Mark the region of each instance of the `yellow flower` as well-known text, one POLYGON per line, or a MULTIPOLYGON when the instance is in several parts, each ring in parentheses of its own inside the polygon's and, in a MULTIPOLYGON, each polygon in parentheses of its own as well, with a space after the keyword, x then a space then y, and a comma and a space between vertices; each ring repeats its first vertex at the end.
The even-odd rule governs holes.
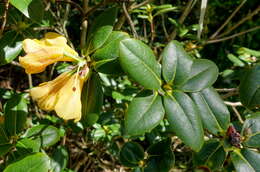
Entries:
POLYGON ((48 32, 50 33, 46 33, 44 38, 39 40, 35 39, 25 39, 23 42, 23 48, 24 50, 27 54, 23 57, 19 57, 19 61, 21 65, 25 68, 26 73, 30 74, 39 73, 45 70, 46 67, 51 64, 60 61, 75 61, 75 60, 78 56, 77 52, 76 52, 71 48, 67 45, 67 41, 66 38, 61 35, 57 34, 58 33, 48 32))
POLYGON ((31 89, 30 93, 33 99, 33 100, 37 101, 38 104, 41 109, 48 111, 55 110, 58 116, 66 120, 74 119, 75 122, 80 120, 81 116, 81 111, 82 107, 81 102, 81 93, 84 81, 84 78, 79 75, 78 73, 72 74, 69 72, 65 72, 53 80, 48 82, 43 83, 38 86, 31 89))

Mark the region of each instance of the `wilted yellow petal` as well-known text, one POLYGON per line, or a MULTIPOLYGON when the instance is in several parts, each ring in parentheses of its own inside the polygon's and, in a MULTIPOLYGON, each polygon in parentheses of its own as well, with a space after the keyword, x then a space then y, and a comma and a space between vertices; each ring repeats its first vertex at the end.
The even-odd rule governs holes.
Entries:
POLYGON ((25 68, 26 72, 30 74, 39 73, 45 70, 46 67, 51 64, 60 61, 75 61, 75 59, 71 57, 77 57, 78 55, 76 51, 75 51, 67 45, 67 41, 66 38, 59 34, 50 32, 51 33, 46 33, 44 38, 40 40, 32 39, 25 39, 23 42, 23 47, 24 51, 28 54, 23 57, 19 57, 19 61, 21 65, 25 68), (69 54, 71 56, 69 56, 65 54, 69 54))
POLYGON ((75 121, 79 121, 81 117, 81 107, 82 109, 81 100, 81 93, 84 81, 84 79, 80 77, 77 73, 72 75, 72 74, 67 72, 62 74, 58 77, 52 81, 46 82, 41 84, 37 87, 32 88, 30 92, 31 95, 33 100, 37 101, 38 104, 41 109, 49 111, 54 110, 56 111, 57 115, 65 120, 75 119, 73 120, 75 121))
POLYGON ((57 94, 60 89, 66 84, 71 76, 71 74, 67 72, 62 74, 55 79, 51 81, 40 84, 38 87, 35 87, 30 90, 30 94, 31 94, 33 100, 37 101, 38 104, 41 109, 49 111, 54 110, 55 105, 57 100, 57 94))
POLYGON ((60 90, 57 97, 58 100, 55 106, 55 110, 58 116, 66 120, 74 119, 75 122, 80 120, 81 116, 81 111, 82 107, 81 100, 81 93, 83 85, 84 80, 75 74, 74 74, 66 84, 60 90))

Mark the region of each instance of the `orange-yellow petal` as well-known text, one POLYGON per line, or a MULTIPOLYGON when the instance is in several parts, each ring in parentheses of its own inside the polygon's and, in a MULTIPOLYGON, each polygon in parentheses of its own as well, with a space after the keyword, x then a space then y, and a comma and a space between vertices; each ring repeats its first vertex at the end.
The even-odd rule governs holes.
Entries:
POLYGON ((54 110, 55 105, 57 100, 57 94, 60 89, 64 86, 71 76, 71 74, 67 72, 65 72, 53 80, 48 82, 43 83, 38 86, 31 89, 30 92, 31 95, 33 100, 37 101, 38 104, 41 109, 48 111, 54 110))
POLYGON ((81 116, 81 111, 82 107, 81 100, 81 93, 84 81, 83 79, 76 75, 78 75, 79 74, 74 74, 70 79, 60 90, 57 97, 58 100, 55 106, 55 110, 58 116, 66 120, 74 119, 75 122, 80 120, 81 116))
POLYGON ((66 38, 59 34, 50 32, 45 34, 45 37, 40 40, 32 39, 25 39, 23 42, 23 47, 24 51, 28 54, 23 57, 19 57, 19 61, 21 65, 25 68, 26 72, 26 73, 30 74, 39 73, 45 70, 46 67, 51 64, 60 61, 75 61, 75 59, 71 57, 77 57, 78 55, 76 51, 75 51, 67 45, 67 41, 66 38), (65 54, 69 54, 69 56, 67 55, 65 54))

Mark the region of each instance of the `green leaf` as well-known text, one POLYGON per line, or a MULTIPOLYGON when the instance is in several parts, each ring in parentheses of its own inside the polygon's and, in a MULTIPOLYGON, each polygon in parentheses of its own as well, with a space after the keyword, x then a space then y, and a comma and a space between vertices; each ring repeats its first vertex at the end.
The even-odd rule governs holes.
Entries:
POLYGON ((98 49, 92 56, 92 57, 95 62, 94 66, 97 71, 102 73, 111 74, 115 74, 122 73, 122 70, 118 60, 119 54, 119 45, 120 41, 125 39, 130 37, 129 36, 127 33, 118 31, 113 31, 108 38, 101 48, 98 49))
POLYGON ((22 44, 21 40, 22 40, 20 35, 15 31, 8 31, 10 32, 6 32, 0 40, 0 65, 4 65, 13 61, 19 54, 22 50, 22 44))
POLYGON ((7 134, 4 128, 3 124, 0 124, 0 145, 9 143, 9 139, 7 134))
POLYGON ((245 139, 243 143, 243 144, 247 146, 247 147, 260 148, 260 141, 259 143, 260 137, 260 112, 252 114, 248 117, 247 118, 243 126, 242 132, 241 132, 245 139))
POLYGON ((100 115, 101 108, 103 104, 103 92, 101 82, 98 74, 97 73, 93 73, 88 81, 84 84, 81 98, 82 102, 82 122, 87 125, 93 125, 98 119, 99 113, 100 115))
POLYGON ((234 63, 234 66, 238 66, 242 67, 246 65, 238 58, 236 56, 232 54, 228 54, 227 56, 230 61, 234 63))
POLYGON ((161 97, 157 93, 153 93, 150 91, 144 91, 139 94, 133 99, 128 108, 126 115, 125 124, 126 130, 126 134, 131 135, 141 135, 145 133, 145 132, 149 132, 158 125, 163 118, 164 116, 164 109, 162 103, 161 97))
POLYGON ((227 156, 227 154, 222 146, 220 147, 216 150, 214 151, 210 157, 207 162, 207 166, 208 166, 213 170, 217 170, 222 168, 227 156))
POLYGON ((108 26, 113 26, 115 23, 116 22, 118 9, 115 7, 111 7, 113 8, 110 8, 103 12, 95 18, 94 22, 92 23, 91 24, 89 31, 91 35, 92 34, 96 31, 103 26, 110 25, 108 26))
POLYGON ((64 169, 65 169, 68 163, 69 155, 67 149, 63 146, 58 146, 54 151, 51 162, 51 165, 53 172, 60 172, 64 169))
POLYGON ((160 64, 157 62, 155 57, 151 49, 145 44, 138 40, 132 39, 126 39, 120 42, 120 58, 119 56, 120 63, 124 71, 127 73, 135 80, 146 88, 149 89, 153 89, 157 90, 159 89, 161 85, 160 72, 160 64))
POLYGON ((53 145, 59 141, 60 139, 59 131, 56 127, 49 125, 37 125, 27 130, 26 137, 38 141, 41 145, 43 147, 48 147, 53 145))
POLYGON ((186 92, 194 92, 199 91, 208 87, 212 85, 216 80, 218 76, 218 69, 217 67, 212 61, 204 59, 198 59, 194 60, 191 68, 191 72, 190 73, 187 81, 178 87, 182 90, 186 92))
POLYGON ((1 144, 0 147, 0 158, 10 151, 14 146, 15 145, 9 144, 1 144))
POLYGON ((144 159, 144 151, 142 147, 137 143, 133 142, 128 142, 126 143, 125 143, 120 151, 119 157, 120 161, 124 166, 131 167, 136 167, 138 166, 140 161, 144 159))
POLYGON ((205 143, 199 152, 195 153, 194 152, 193 159, 193 163, 197 166, 203 165, 206 164, 206 163, 209 158, 218 148, 219 146, 220 148, 220 142, 217 140, 214 139, 210 140, 205 142, 205 143))
POLYGON ((22 138, 24 139, 19 140, 16 145, 17 152, 22 156, 24 156, 24 155, 32 153, 39 152, 40 148, 40 143, 34 140, 26 138, 22 138))
POLYGON ((15 7, 27 17, 32 19, 33 20, 37 22, 41 22, 42 18, 43 18, 44 8, 43 2, 40 0, 10 0, 10 3, 15 7))
POLYGON ((193 61, 191 57, 187 54, 180 43, 176 41, 171 41, 165 48, 162 53, 162 73, 165 81, 168 83, 172 84, 172 83, 174 79, 174 85, 178 85, 184 82, 188 78, 191 68, 193 61))
POLYGON ((23 172, 35 172, 33 171, 42 172, 48 172, 48 171, 50 168, 50 161, 48 156, 42 153, 38 153, 31 155, 27 156, 24 158, 7 166, 4 172, 18 172, 16 171, 23 172))
POLYGON ((247 107, 250 108, 260 107, 260 64, 257 64, 257 65, 251 68, 246 71, 244 76, 242 80, 241 81, 239 88, 239 92, 241 101, 242 104, 247 107))
POLYGON ((200 92, 190 94, 194 102, 197 106, 199 111, 200 116, 202 120, 204 128, 216 135, 220 132, 224 132, 228 128, 230 120, 230 115, 228 110, 222 99, 221 99, 219 95, 215 90, 215 89, 211 87, 205 89, 200 92))
POLYGON ((146 168, 143 170, 146 172, 159 172, 157 171, 163 172, 167 172, 174 166, 175 158, 172 150, 171 149, 171 140, 169 139, 165 139, 167 140, 163 140, 150 146, 147 151, 148 155, 148 160, 146 168))
POLYGON ((213 140, 213 139, 206 142, 205 143, 202 148, 199 152, 194 154, 193 159, 193 163, 197 166, 207 165, 210 169, 214 170, 222 168, 223 165, 226 158, 227 154, 222 146, 218 140, 213 140))
POLYGON ((249 163, 243 156, 239 151, 235 151, 231 153, 231 159, 234 165, 237 172, 255 172, 255 171, 251 165, 249 163))
POLYGON ((104 26, 113 26, 117 18, 117 14, 118 10, 116 7, 113 7, 106 10, 99 15, 95 18, 94 22, 91 23, 88 32, 87 43, 87 47, 89 47, 89 44, 93 37, 100 28, 104 26))
POLYGON ((44 15, 44 9, 45 7, 42 0, 31 0, 33 1, 29 4, 28 8, 29 16, 30 19, 37 23, 41 23, 43 19, 44 15))
POLYGON ((164 96, 163 101, 164 99, 164 105, 166 113, 166 116, 170 126, 176 134, 185 144, 189 146, 196 151, 200 150, 204 142, 203 136, 203 130, 201 120, 196 105, 195 105, 190 97, 184 93, 179 91, 177 93, 177 91, 172 94, 171 94, 164 96))
POLYGON ((112 26, 106 25, 108 26, 103 26, 99 28, 98 29, 93 35, 93 38, 91 38, 91 41, 88 49, 89 53, 93 52, 102 46, 106 41, 112 32, 113 28, 112 26))
POLYGON ((15 7, 27 17, 29 18, 29 14, 28 10, 29 6, 32 1, 33 0, 10 0, 10 3, 15 7))
POLYGON ((242 148, 241 153, 249 163, 254 169, 256 172, 260 172, 260 153, 249 149, 243 149, 242 148))
POLYGON ((4 113, 5 121, 4 126, 5 124, 5 129, 10 136, 14 136, 17 134, 18 134, 24 129, 27 115, 28 111, 26 99, 25 99, 23 94, 16 94, 12 96, 12 98, 7 101, 4 107, 4 113))

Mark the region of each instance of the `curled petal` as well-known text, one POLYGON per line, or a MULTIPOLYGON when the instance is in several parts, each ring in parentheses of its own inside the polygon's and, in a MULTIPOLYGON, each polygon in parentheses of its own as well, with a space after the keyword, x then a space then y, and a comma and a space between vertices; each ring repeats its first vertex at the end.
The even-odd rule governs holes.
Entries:
POLYGON ((81 116, 81 111, 82 107, 81 100, 81 93, 84 81, 83 79, 76 75, 72 76, 69 81, 62 87, 57 96, 58 100, 55 106, 55 110, 58 116, 66 120, 74 119, 75 122, 80 120, 81 116))
POLYGON ((30 90, 30 94, 31 94, 33 100, 37 101, 38 104, 41 109, 48 111, 54 110, 55 105, 57 100, 57 94, 64 84, 66 84, 68 80, 71 76, 71 74, 67 72, 66 72, 62 74, 55 79, 51 81, 40 84, 38 87, 35 87, 30 90))
POLYGON ((71 57, 76 57, 79 55, 74 50, 67 45, 67 39, 62 36, 56 33, 55 33, 49 32, 51 33, 46 33, 44 38, 40 40, 32 39, 25 39, 23 42, 23 48, 24 50, 27 54, 23 57, 19 57, 20 64, 25 68, 26 72, 26 73, 30 74, 39 73, 45 70, 46 67, 51 64, 60 61, 75 61, 75 59, 71 57))
POLYGON ((41 109, 49 111, 54 110, 56 111, 57 115, 65 120, 75 119, 73 120, 75 121, 79 121, 81 117, 81 107, 82 109, 81 100, 81 93, 84 81, 83 77, 82 79, 78 74, 73 74, 73 75, 67 72, 62 74, 58 77, 52 81, 46 82, 39 85, 38 87, 32 88, 30 92, 33 99, 33 100, 37 101, 38 104, 41 109))

